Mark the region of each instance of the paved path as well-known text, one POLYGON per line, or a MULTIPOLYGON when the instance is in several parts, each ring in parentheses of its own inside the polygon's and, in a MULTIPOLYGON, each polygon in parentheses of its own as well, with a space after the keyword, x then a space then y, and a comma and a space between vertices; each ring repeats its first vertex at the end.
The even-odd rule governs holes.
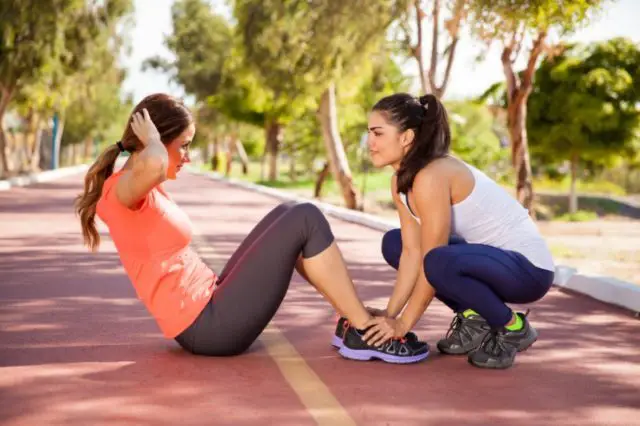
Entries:
MULTIPOLYGON (((80 175, 55 182, 0 192, 0 425, 99 425, 103 424, 170 425, 212 424, 219 425, 441 425, 640 425, 640 322, 627 313, 590 299, 554 290, 532 309, 531 319, 542 335, 534 347, 518 357, 516 367, 505 371, 484 371, 469 366, 464 358, 444 357, 434 351, 428 361, 408 367, 343 360, 329 344, 334 325, 334 313, 327 303, 297 276, 273 323, 245 356, 230 358, 191 357, 171 341, 165 341, 132 290, 106 233, 99 254, 88 253, 82 246, 78 223, 72 213, 72 200, 82 187, 80 175)), ((177 202, 186 209, 200 234, 196 241, 206 259, 218 270, 256 221, 277 203, 274 199, 188 174, 167 186, 177 202)), ((364 227, 330 219, 362 299, 381 307, 391 290, 394 274, 378 255, 381 233, 364 227)), ((430 308, 415 330, 433 346, 447 329, 451 316, 438 301, 430 308)))

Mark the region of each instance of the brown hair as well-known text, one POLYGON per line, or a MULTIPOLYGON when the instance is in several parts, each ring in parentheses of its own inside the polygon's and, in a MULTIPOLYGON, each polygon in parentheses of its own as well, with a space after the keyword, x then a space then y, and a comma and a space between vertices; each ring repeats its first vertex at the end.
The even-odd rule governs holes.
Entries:
MULTIPOLYGON (((146 97, 133 109, 125 128, 120 142, 125 150, 132 153, 138 151, 142 148, 142 144, 133 131, 130 124, 132 115, 146 108, 161 137, 161 141, 166 145, 176 139, 193 121, 192 114, 182 101, 167 94, 154 94, 146 97)), ((92 251, 96 250, 100 242, 100 236, 95 226, 96 206, 102 193, 104 182, 113 174, 115 163, 120 153, 120 148, 114 143, 104 150, 89 169, 84 180, 84 191, 75 200, 75 210, 80 219, 81 223, 84 242, 92 251)))
POLYGON ((416 98, 406 93, 397 93, 378 100, 372 111, 377 111, 383 114, 388 122, 397 127, 401 133, 411 128, 416 134, 412 145, 401 161, 397 174, 397 190, 401 193, 408 193, 418 172, 432 161, 447 155, 450 149, 451 137, 447 114, 444 106, 434 95, 429 94, 416 98))

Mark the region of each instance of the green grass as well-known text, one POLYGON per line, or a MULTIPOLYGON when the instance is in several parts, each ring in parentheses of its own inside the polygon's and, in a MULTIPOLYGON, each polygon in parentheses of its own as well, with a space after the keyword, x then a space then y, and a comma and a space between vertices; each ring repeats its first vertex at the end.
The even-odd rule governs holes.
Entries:
POLYGON ((598 213, 591 211, 579 210, 574 213, 565 213, 561 215, 556 217, 555 220, 561 221, 576 222, 583 222, 590 221, 598 219, 598 213))
MULTIPOLYGON (((577 187, 582 194, 579 198, 579 211, 573 214, 568 214, 568 180, 558 182, 544 179, 534 181, 534 191, 541 191, 536 196, 536 208, 539 219, 578 222, 594 220, 601 216, 621 214, 622 210, 621 204, 616 201, 598 196, 586 195, 590 192, 605 193, 624 193, 621 189, 615 185, 607 182, 589 183, 583 183, 577 187)), ((239 163, 234 163, 229 177, 274 188, 292 191, 303 197, 312 197, 314 192, 316 176, 310 174, 300 166, 296 172, 299 177, 293 181, 290 177, 289 165, 285 163, 279 163, 280 179, 275 181, 261 180, 260 175, 261 165, 259 161, 251 161, 247 175, 243 175, 239 163)), ((391 207, 390 182, 393 171, 389 167, 381 170, 372 169, 367 173, 353 171, 353 182, 359 192, 365 191, 365 196, 369 203, 373 203, 381 207, 391 207)), ((341 198, 341 191, 331 175, 326 180, 322 189, 322 198, 326 201, 332 200, 339 203, 341 198)), ((514 191, 513 185, 503 184, 502 186, 513 195, 514 191)), ((207 164, 202 169, 210 170, 207 164)), ((223 163, 219 170, 224 170, 223 163)))
MULTIPOLYGON (((576 182, 576 190, 581 193, 588 194, 626 195, 626 192, 624 188, 614 183, 602 180, 594 181, 588 181, 580 180, 576 182)), ((540 191, 561 192, 569 194, 570 186, 570 177, 566 177, 560 181, 543 178, 535 179, 533 183, 535 190, 540 191)))
MULTIPOLYGON (((302 176, 307 174, 299 168, 296 173, 301 176, 295 180, 290 179, 290 172, 288 164, 279 164, 279 173, 280 179, 276 181, 262 180, 260 176, 261 164, 257 161, 252 161, 249 166, 248 175, 243 175, 240 165, 234 162, 229 177, 270 187, 282 189, 307 189, 312 192, 315 188, 316 176, 302 176)), ((351 172, 355 186, 360 190, 365 189, 366 193, 376 192, 382 190, 388 190, 390 183, 392 172, 389 168, 382 170, 371 170, 367 173, 351 172)), ((322 191, 323 194, 334 194, 339 195, 340 191, 338 186, 330 174, 325 181, 322 191)), ((202 165, 201 169, 211 171, 210 165, 202 165)), ((223 162, 218 171, 224 170, 224 163, 223 162)))
POLYGON ((555 258, 572 259, 579 259, 586 258, 586 254, 572 249, 564 245, 560 244, 551 244, 550 249, 552 254, 555 258))

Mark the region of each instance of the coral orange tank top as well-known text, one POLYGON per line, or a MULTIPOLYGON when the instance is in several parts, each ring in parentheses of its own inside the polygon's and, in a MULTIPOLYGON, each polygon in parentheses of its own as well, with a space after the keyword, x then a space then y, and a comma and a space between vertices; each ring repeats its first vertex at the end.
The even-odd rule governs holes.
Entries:
POLYGON ((168 195, 160 185, 150 191, 143 201, 139 209, 133 211, 120 203, 115 194, 115 184, 124 171, 120 170, 112 175, 106 180, 96 210, 97 215, 106 225, 119 254, 122 264, 140 299, 157 322, 164 336, 172 338, 178 335, 193 322, 211 298, 218 277, 200 258, 190 246, 192 235, 192 225, 187 215, 168 195))

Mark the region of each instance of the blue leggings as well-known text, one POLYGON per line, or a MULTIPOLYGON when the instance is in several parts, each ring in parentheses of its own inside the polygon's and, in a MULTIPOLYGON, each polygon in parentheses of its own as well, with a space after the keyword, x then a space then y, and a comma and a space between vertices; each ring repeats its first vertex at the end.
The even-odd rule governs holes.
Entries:
MULTIPOLYGON (((447 246, 438 247, 428 252, 423 261, 424 271, 427 279, 436 291, 436 298, 443 302, 455 312, 462 312, 469 308, 476 311, 493 327, 502 327, 512 319, 512 310, 504 303, 532 303, 542 298, 549 290, 553 282, 554 272, 536 267, 520 253, 481 244, 467 244, 464 240, 452 237, 447 246)), ((382 254, 387 263, 397 270, 402 250, 402 241, 400 229, 393 229, 385 234, 382 240, 382 254)))

